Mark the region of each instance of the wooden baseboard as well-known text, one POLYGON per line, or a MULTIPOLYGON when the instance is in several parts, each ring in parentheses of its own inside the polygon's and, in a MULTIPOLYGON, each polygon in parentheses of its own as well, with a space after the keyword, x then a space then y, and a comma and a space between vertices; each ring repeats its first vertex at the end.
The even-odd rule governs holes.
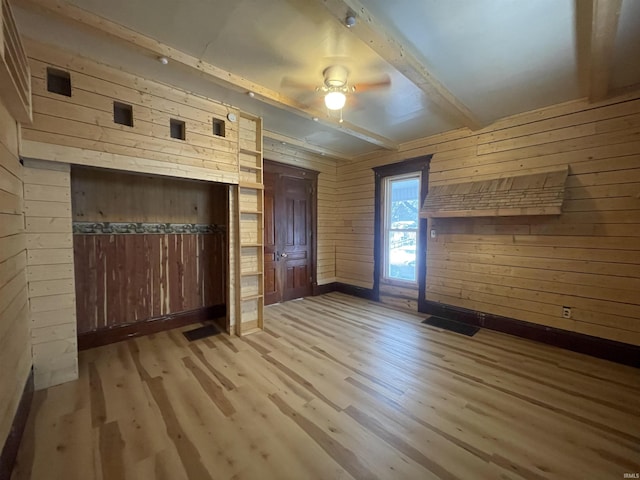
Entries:
POLYGON ((497 331, 555 346, 576 352, 585 354, 638 368, 640 368, 640 346, 633 345, 583 334, 486 313, 471 310, 459 307, 424 300, 420 302, 419 312, 426 313, 497 331))
POLYGON ((333 282, 322 285, 314 285, 313 290, 313 295, 316 296, 336 291, 350 295, 370 300, 376 300, 373 290, 339 282, 333 282))
POLYGON ((214 321, 226 315, 226 305, 216 305, 154 318, 145 321, 122 325, 115 326, 111 328, 102 329, 78 334, 78 349, 83 350, 132 338, 151 334, 191 324, 210 320, 214 321))
POLYGON ((26 381, 20 401, 7 438, 0 454, 0 480, 9 480, 14 467, 20 445, 26 425, 32 402, 34 390, 34 374, 32 368, 26 381))
POLYGON ((320 285, 314 284, 312 288, 312 296, 316 296, 326 294, 331 292, 336 291, 336 282, 333 282, 329 283, 320 285))

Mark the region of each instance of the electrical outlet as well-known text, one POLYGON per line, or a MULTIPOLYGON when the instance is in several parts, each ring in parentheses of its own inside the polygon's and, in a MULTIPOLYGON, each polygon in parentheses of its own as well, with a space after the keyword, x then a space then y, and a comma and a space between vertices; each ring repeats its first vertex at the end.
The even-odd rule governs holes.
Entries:
POLYGON ((430 237, 432 238, 436 238, 437 234, 436 230, 435 229, 431 229, 430 232, 430 237))
POLYGON ((571 307, 563 306, 562 311, 562 317, 568 319, 572 318, 571 317, 571 307))

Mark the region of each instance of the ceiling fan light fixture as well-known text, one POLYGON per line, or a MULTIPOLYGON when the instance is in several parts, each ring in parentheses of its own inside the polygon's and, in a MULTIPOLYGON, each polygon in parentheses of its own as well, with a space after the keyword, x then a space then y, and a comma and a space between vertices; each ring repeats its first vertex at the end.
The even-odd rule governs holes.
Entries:
POLYGON ((334 91, 326 94, 324 98, 326 107, 330 110, 341 110, 344 106, 346 102, 346 97, 344 93, 338 91, 334 91))

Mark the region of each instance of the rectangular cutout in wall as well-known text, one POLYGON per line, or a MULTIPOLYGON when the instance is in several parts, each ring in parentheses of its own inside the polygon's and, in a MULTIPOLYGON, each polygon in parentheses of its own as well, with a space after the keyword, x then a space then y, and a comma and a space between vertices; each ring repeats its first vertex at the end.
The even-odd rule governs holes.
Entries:
POLYGON ((186 122, 174 119, 170 119, 170 134, 171 138, 182 140, 185 140, 186 136, 186 130, 185 123, 186 122))
POLYGON ((69 72, 49 67, 47 67, 47 90, 50 92, 66 96, 71 98, 71 81, 69 72))
POLYGON ((114 123, 128 126, 133 127, 133 106, 115 101, 114 102, 114 123))
POLYGON ((213 126, 213 135, 225 137, 225 124, 224 120, 216 118, 212 118, 213 126))

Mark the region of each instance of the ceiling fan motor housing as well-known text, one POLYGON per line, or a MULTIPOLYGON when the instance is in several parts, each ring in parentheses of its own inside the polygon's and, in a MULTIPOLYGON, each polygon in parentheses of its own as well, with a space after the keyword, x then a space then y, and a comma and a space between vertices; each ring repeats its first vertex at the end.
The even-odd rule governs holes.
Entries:
POLYGON ((349 72, 347 68, 341 65, 334 65, 326 68, 323 72, 324 80, 324 84, 329 88, 338 88, 342 87, 346 85, 349 72))

